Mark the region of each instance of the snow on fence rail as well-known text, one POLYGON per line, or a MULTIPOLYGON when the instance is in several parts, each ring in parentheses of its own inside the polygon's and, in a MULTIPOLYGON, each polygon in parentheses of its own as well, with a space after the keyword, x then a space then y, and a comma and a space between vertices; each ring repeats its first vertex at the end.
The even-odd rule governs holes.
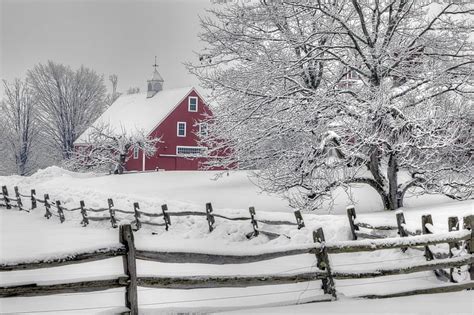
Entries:
POLYGON ((92 221, 110 221, 112 227, 116 228, 121 220, 117 214, 123 214, 135 217, 131 223, 135 225, 135 230, 139 230, 143 225, 158 226, 163 226, 167 232, 171 223, 171 217, 194 216, 206 217, 208 223, 209 231, 212 232, 216 226, 215 218, 234 221, 250 221, 254 231, 246 235, 248 239, 262 234, 274 239, 282 235, 259 228, 258 223, 269 225, 288 225, 295 226, 299 229, 305 227, 304 221, 300 211, 298 210, 294 212, 296 222, 281 220, 265 220, 256 218, 256 212, 254 207, 249 207, 249 212, 250 216, 234 217, 229 217, 221 214, 215 213, 211 203, 206 203, 205 212, 193 211, 169 212, 167 204, 161 205, 161 213, 154 213, 141 210, 138 202, 133 202, 133 211, 115 208, 112 198, 107 199, 107 207, 101 208, 91 208, 86 206, 83 200, 79 201, 79 206, 75 208, 65 208, 59 200, 51 201, 49 194, 44 194, 43 200, 36 196, 36 190, 32 189, 29 195, 21 194, 17 186, 14 186, 15 198, 10 197, 6 186, 2 186, 2 191, 0 194, 0 198, 5 203, 0 203, 0 207, 8 209, 16 208, 20 210, 29 212, 37 208, 38 203, 43 204, 45 208, 45 216, 48 220, 53 216, 57 216, 62 224, 66 219, 65 212, 69 212, 80 211, 82 218, 81 224, 85 227, 92 221), (31 203, 31 208, 28 209, 24 207, 22 198, 29 198, 31 203), (157 218, 162 218, 163 222, 150 221, 157 218), (107 211, 107 215, 96 215, 107 211), (148 220, 143 220, 144 216, 148 220))
MULTIPOLYGON (((356 219, 356 215, 355 208, 352 206, 347 208, 347 215, 349 219, 349 223, 351 230, 353 240, 357 240, 358 238, 375 239, 384 239, 386 236, 379 234, 380 231, 397 230, 398 235, 403 238, 405 237, 431 234, 435 233, 438 235, 433 225, 432 215, 428 214, 421 216, 421 229, 413 232, 406 229, 406 221, 403 212, 400 210, 396 211, 396 216, 397 226, 374 226, 360 221, 356 219), (371 231, 368 233, 361 232, 361 228, 371 231)), ((413 249, 422 250, 427 261, 431 261, 435 259, 439 259, 454 258, 454 251, 459 251, 460 247, 459 242, 453 240, 448 242, 449 248, 448 252, 439 252, 429 246, 434 244, 425 244, 422 248, 412 247, 413 249)), ((433 270, 438 277, 447 279, 452 282, 454 282, 453 273, 454 275, 454 268, 450 268, 449 273, 442 269, 433 270)), ((459 231, 459 219, 456 217, 448 217, 448 232, 459 231)), ((464 217, 464 226, 470 226, 472 220, 472 216, 464 217)), ((403 253, 407 250, 408 246, 401 246, 403 253)), ((471 268, 471 274, 473 272, 471 268)))
POLYGON ((184 252, 160 251, 135 248, 133 231, 131 225, 119 225, 119 244, 113 244, 106 248, 92 249, 86 251, 60 255, 54 258, 37 258, 26 261, 0 261, 0 272, 53 267, 106 259, 118 256, 123 256, 124 275, 109 276, 98 279, 88 279, 67 283, 35 283, 24 285, 0 286, 0 297, 35 296, 54 294, 97 291, 121 287, 125 287, 125 303, 131 314, 138 314, 138 286, 154 288, 177 289, 190 289, 232 287, 242 287, 285 284, 321 280, 324 294, 314 301, 327 301, 338 299, 334 279, 351 279, 372 278, 390 275, 407 274, 444 268, 453 268, 468 265, 470 270, 470 281, 420 290, 412 290, 385 295, 370 295, 365 298, 379 298, 456 291, 474 288, 473 266, 474 238, 474 216, 464 217, 464 226, 463 230, 442 233, 373 240, 356 240, 340 242, 326 242, 322 227, 313 232, 314 244, 308 244, 263 251, 235 252, 184 252), (176 263, 235 264, 243 264, 299 254, 311 254, 316 256, 317 264, 317 271, 292 274, 274 274, 231 276, 169 276, 137 275, 136 260, 148 260, 157 262, 176 263), (400 265, 396 268, 382 268, 366 271, 345 271, 331 268, 329 254, 347 253, 395 248, 422 246, 452 242, 462 243, 466 250, 465 255, 420 263, 400 265))

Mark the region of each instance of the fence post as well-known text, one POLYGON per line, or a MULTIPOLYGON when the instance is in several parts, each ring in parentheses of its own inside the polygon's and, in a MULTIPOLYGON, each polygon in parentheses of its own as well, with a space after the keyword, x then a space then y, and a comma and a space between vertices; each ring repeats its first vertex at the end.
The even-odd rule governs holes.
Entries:
MULTIPOLYGON (((404 226, 405 226, 406 222, 405 220, 404 213, 400 210, 399 209, 396 213, 396 219, 397 223, 398 233, 400 237, 407 237, 408 235, 408 234, 404 226)), ((405 247, 402 247, 401 249, 403 253, 404 252, 409 248, 405 247)))
POLYGON ((134 214, 135 218, 136 230, 138 230, 140 229, 142 225, 140 221, 140 217, 141 217, 139 210, 140 209, 139 204, 138 202, 134 202, 133 207, 134 205, 134 214))
POLYGON ((36 209, 37 205, 36 197, 36 193, 35 189, 31 189, 31 209, 36 209))
POLYGON ((85 203, 82 199, 80 202, 80 209, 82 217, 83 218, 81 222, 82 226, 85 227, 89 224, 89 220, 87 216, 87 210, 85 208, 85 203))
POLYGON ((113 209, 114 205, 113 200, 110 198, 108 198, 108 209, 109 207, 110 218, 111 224, 113 228, 117 228, 117 222, 115 216, 115 210, 113 209))
POLYGON ((62 223, 66 220, 65 219, 64 213, 62 208, 61 203, 58 199, 56 202, 56 204, 57 208, 59 217, 60 218, 60 222, 62 223))
POLYGON ((211 203, 206 203, 206 216, 208 223, 209 228, 209 232, 212 232, 214 228, 215 219, 213 215, 212 214, 213 210, 212 205, 211 203))
POLYGON ((304 221, 302 216, 300 210, 298 210, 294 212, 295 217, 298 225, 298 229, 300 229, 304 227, 305 227, 304 221))
POLYGON ((359 228, 354 222, 354 221, 356 217, 355 207, 354 206, 350 206, 346 208, 347 212, 348 220, 349 218, 349 223, 353 240, 357 240, 357 236, 355 231, 359 230, 359 228))
POLYGON ((316 253, 317 263, 317 267, 321 270, 327 270, 327 278, 322 279, 322 288, 325 294, 331 294, 335 300, 337 297, 334 280, 332 276, 331 267, 330 268, 329 258, 325 244, 325 238, 324 233, 322 228, 318 228, 317 231, 313 231, 313 240, 315 243, 319 243, 321 247, 320 252, 316 253))
MULTIPOLYGON (((251 219, 251 223, 254 231, 253 236, 255 236, 255 237, 259 235, 258 224, 258 223, 255 218, 256 212, 255 213, 255 209, 252 205, 252 207, 249 207, 249 211, 251 219)), ((251 238, 251 235, 250 236, 251 238)))
POLYGON ((49 199, 49 194, 44 194, 44 203, 46 211, 45 215, 43 216, 46 217, 47 219, 51 219, 49 218, 52 217, 52 214, 50 210, 51 204, 50 206, 49 199))
POLYGON ((120 225, 119 230, 119 235, 120 243, 124 245, 127 253, 123 257, 123 262, 124 272, 128 277, 127 285, 125 295, 125 303, 127 308, 129 308, 131 315, 138 315, 138 308, 137 285, 137 277, 136 264, 135 249, 133 232, 130 224, 125 225, 120 225))
MULTIPOLYGON (((457 217, 449 217, 448 220, 448 232, 460 230, 459 229, 459 221, 457 217)), ((449 258, 451 258, 454 256, 452 251, 455 248, 459 249, 459 245, 458 242, 451 242, 453 243, 449 243, 449 258)), ((454 269, 455 268, 450 268, 450 274, 449 278, 450 282, 454 283, 456 282, 453 277, 454 269)))
POLYGON ((8 197, 8 191, 7 186, 2 186, 2 190, 3 198, 5 203, 6 209, 11 209, 10 201, 8 197))
MULTIPOLYGON (((471 237, 466 242, 466 250, 468 254, 472 255, 474 252, 474 215, 470 215, 463 218, 463 228, 471 231, 471 237)), ((469 266, 470 280, 474 280, 474 266, 472 262, 471 262, 469 266)))
POLYGON ((167 232, 169 228, 169 225, 171 225, 170 217, 168 212, 168 208, 166 204, 163 204, 161 207, 163 215, 163 217, 165 224, 165 228, 167 232))
MULTIPOLYGON (((432 234, 430 230, 426 227, 426 224, 429 224, 433 225, 433 223, 431 215, 427 214, 429 215, 422 215, 422 234, 432 234)), ((425 253, 424 255, 427 261, 430 261, 434 259, 433 255, 428 245, 426 245, 425 248, 425 253)))
POLYGON ((14 190, 16 199, 17 199, 17 203, 19 210, 23 210, 23 205, 20 194, 18 186, 14 186, 14 190))

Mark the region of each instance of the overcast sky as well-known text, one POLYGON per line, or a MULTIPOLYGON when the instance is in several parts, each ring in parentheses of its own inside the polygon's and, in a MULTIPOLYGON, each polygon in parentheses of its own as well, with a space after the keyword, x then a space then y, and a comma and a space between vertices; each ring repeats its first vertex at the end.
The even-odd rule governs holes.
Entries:
POLYGON ((16 77, 24 78, 27 70, 37 64, 51 60, 69 65, 76 68, 82 64, 105 76, 107 88, 112 89, 107 77, 114 72, 119 77, 118 90, 123 91, 132 86, 138 86, 143 91, 146 86, 146 81, 151 75, 155 54, 160 65, 159 70, 165 81, 165 88, 197 85, 197 80, 187 72, 182 63, 197 60, 192 51, 199 51, 202 46, 197 36, 199 29, 199 15, 206 15, 205 9, 214 6, 209 0, 30 0, 1 0, 1 54, 0 75, 2 79, 10 80, 16 77))

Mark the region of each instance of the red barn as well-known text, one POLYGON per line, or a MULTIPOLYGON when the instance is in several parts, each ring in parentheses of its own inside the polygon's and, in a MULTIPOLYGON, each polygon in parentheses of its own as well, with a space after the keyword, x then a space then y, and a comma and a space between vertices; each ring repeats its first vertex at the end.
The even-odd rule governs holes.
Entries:
MULTIPOLYGON (((157 144, 157 151, 155 155, 148 158, 139 150, 130 151, 125 167, 127 171, 168 170, 198 170, 205 157, 198 157, 206 148, 198 146, 198 135, 207 132, 207 124, 202 122, 206 116, 212 114, 201 96, 194 87, 190 87, 171 89, 163 89, 163 79, 155 68, 152 78, 148 80, 147 93, 139 93, 120 96, 96 121, 92 126, 98 126, 106 124, 117 130, 124 130, 131 134, 135 131, 142 130, 150 137, 161 137, 161 142, 157 144)), ((90 127, 74 142, 77 147, 87 145, 90 127)))

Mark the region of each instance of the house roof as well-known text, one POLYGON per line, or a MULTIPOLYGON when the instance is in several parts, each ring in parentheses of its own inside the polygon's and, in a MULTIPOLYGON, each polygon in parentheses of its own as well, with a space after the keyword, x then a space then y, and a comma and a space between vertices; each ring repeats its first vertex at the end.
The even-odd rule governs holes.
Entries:
POLYGON ((175 108, 191 91, 196 90, 192 87, 185 87, 183 88, 169 89, 163 90, 157 93, 151 98, 147 98, 147 93, 141 93, 125 95, 121 96, 75 141, 75 144, 81 144, 88 143, 89 137, 94 127, 100 127, 107 124, 114 131, 119 132, 123 130, 130 134, 140 130, 148 134, 152 132, 175 108))

